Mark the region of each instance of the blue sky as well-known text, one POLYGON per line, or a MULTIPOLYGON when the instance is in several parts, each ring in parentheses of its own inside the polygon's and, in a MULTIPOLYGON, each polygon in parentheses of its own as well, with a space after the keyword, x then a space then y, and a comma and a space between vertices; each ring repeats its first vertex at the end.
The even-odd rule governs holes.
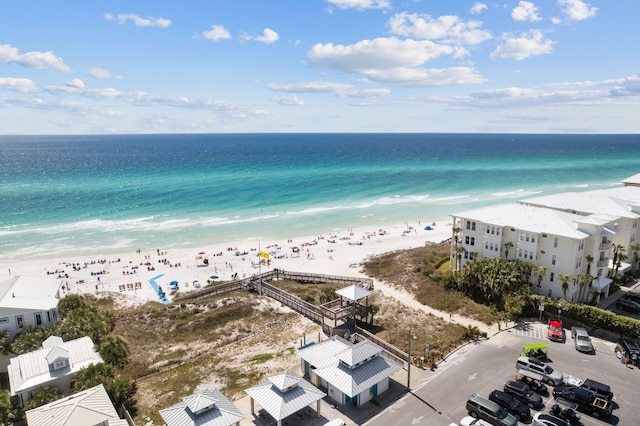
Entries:
POLYGON ((430 0, 161 0, 149 1, 25 0, 3 2, 0 15, 0 134, 315 132, 479 132, 550 133, 638 133, 640 112, 640 52, 638 47, 640 4, 637 0, 556 0, 487 2, 430 0))

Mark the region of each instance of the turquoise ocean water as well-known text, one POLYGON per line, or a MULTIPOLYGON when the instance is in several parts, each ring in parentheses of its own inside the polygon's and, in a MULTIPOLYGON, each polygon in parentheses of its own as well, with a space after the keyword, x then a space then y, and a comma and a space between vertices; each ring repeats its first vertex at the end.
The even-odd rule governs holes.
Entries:
POLYGON ((404 134, 199 134, 187 135, 23 136, 0 136, 0 260, 87 254, 106 254, 159 248, 196 247, 230 241, 284 239, 363 227, 374 228, 408 222, 450 221, 450 213, 491 204, 513 202, 527 196, 612 187, 623 179, 640 172, 640 135, 404 134))

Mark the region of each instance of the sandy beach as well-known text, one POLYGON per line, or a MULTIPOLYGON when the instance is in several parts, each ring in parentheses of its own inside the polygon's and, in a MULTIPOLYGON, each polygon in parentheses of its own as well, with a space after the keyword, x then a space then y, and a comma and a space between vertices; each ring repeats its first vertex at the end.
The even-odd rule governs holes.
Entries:
POLYGON ((30 259, 0 263, 2 274, 60 278, 62 296, 71 293, 105 295, 109 293, 122 294, 124 303, 133 305, 152 300, 162 301, 158 294, 158 288, 162 289, 166 295, 165 303, 171 300, 173 294, 178 295, 204 287, 210 281, 228 281, 246 277, 276 268, 293 271, 352 276, 359 275, 359 264, 369 256, 391 251, 419 247, 431 243, 438 243, 451 237, 451 223, 408 223, 376 229, 351 229, 342 233, 329 233, 300 238, 269 241, 247 240, 187 249, 164 250, 162 246, 152 251, 137 251, 105 256, 98 255, 78 256, 72 258, 30 259), (268 261, 260 263, 260 252, 270 253, 268 261), (177 283, 179 290, 175 293, 170 291, 170 283, 177 283))

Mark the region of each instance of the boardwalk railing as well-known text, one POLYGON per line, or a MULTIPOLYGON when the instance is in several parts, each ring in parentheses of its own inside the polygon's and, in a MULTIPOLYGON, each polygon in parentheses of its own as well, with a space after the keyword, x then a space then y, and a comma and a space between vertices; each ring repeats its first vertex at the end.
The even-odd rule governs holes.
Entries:
POLYGON ((373 342, 384 349, 386 352, 399 360, 403 362, 408 362, 408 353, 390 344, 365 330, 358 328, 357 332, 353 334, 357 342, 364 340, 368 340, 373 342))

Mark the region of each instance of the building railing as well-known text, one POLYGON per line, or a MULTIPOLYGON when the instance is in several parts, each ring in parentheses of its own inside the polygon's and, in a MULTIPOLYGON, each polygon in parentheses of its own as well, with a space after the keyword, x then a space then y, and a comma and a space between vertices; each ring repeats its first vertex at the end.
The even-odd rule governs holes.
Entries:
POLYGON ((612 245, 612 241, 606 241, 608 242, 604 242, 600 243, 599 248, 599 250, 607 250, 611 249, 612 245))
POLYGON ((609 261, 610 260, 607 259, 603 260, 599 260, 596 262, 596 266, 599 267, 608 267, 609 261))

